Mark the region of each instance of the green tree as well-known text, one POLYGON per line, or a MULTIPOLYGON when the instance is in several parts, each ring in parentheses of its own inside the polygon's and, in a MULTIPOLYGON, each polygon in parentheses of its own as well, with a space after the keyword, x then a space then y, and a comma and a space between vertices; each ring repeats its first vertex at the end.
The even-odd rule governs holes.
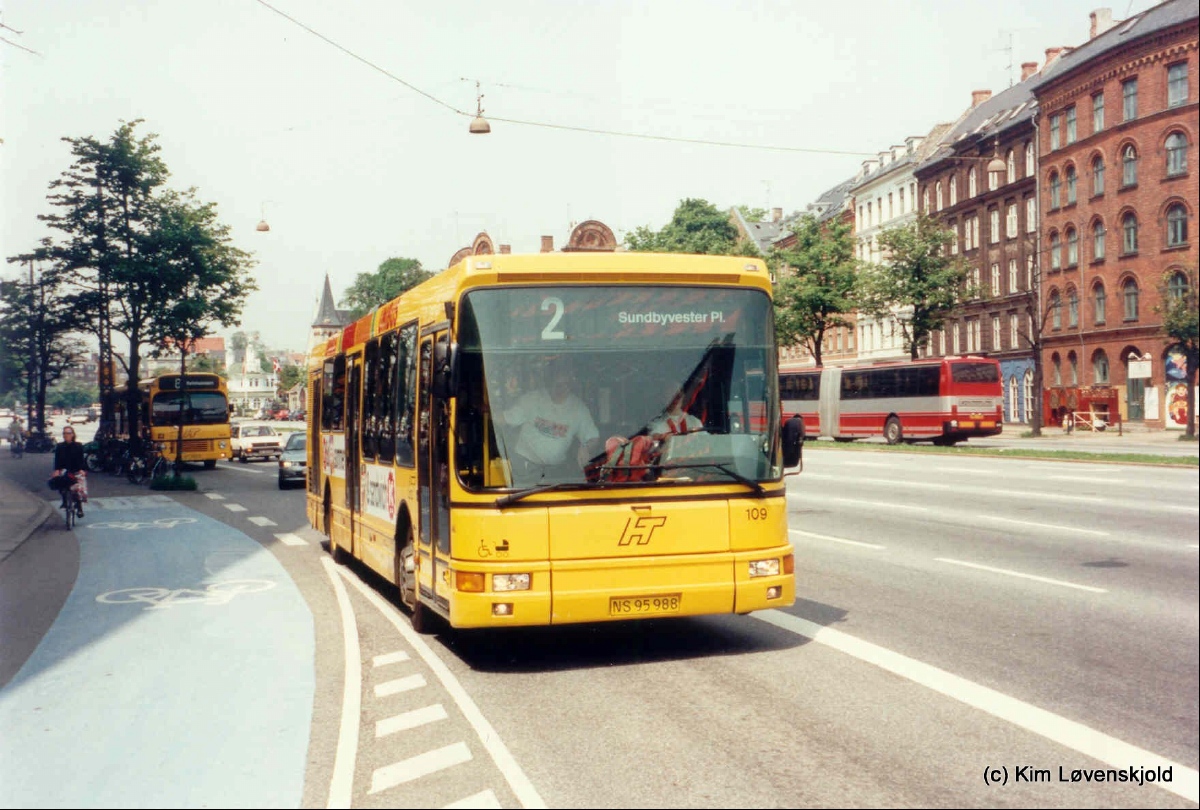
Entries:
POLYGON ((954 233, 943 228, 939 221, 921 212, 911 223, 882 231, 878 241, 885 257, 884 264, 864 266, 858 291, 861 313, 873 317, 894 319, 901 329, 905 347, 913 360, 917 359, 920 347, 926 344, 932 332, 942 327, 945 320, 958 306, 963 297, 967 271, 965 262, 948 254, 954 233))
POLYGON ((286 364, 281 366, 280 372, 278 376, 280 396, 282 396, 299 382, 303 381, 306 376, 305 369, 301 366, 293 364, 286 364))
MULTIPOLYGON (((139 396, 137 385, 144 346, 159 352, 168 338, 198 337, 194 324, 235 323, 246 294, 256 287, 248 275, 251 257, 230 245, 228 228, 217 223, 214 205, 196 202, 194 189, 177 193, 164 187, 169 175, 153 135, 137 136, 137 121, 122 123, 106 143, 90 137, 66 138, 76 162, 52 184, 48 200, 58 211, 38 217, 60 234, 58 242, 45 241, 45 252, 74 283, 73 307, 81 327, 94 331, 100 342, 102 368, 106 362, 105 352, 112 354, 112 331, 128 339, 128 358, 121 358, 129 379, 125 393, 130 435, 138 436, 139 396), (188 272, 200 274, 195 278, 184 278, 188 272)), ((111 406, 102 385, 102 429, 111 424, 111 406)))
POLYGON ((851 325, 846 316, 857 308, 856 294, 859 264, 855 256, 854 241, 850 225, 837 217, 823 227, 812 215, 805 215, 792 226, 796 240, 795 246, 772 252, 771 265, 778 268, 779 282, 775 296, 776 335, 779 346, 788 346, 800 343, 811 353, 818 366, 822 364, 822 348, 826 333, 832 329, 851 325))
POLYGON ((33 278, 33 262, 41 256, 32 254, 10 258, 30 265, 30 282, 16 280, 0 282, 0 353, 6 360, 8 382, 14 387, 24 384, 29 424, 46 425, 45 410, 48 389, 70 368, 77 364, 83 346, 72 334, 75 320, 66 300, 61 275, 47 272, 33 278))
POLYGON ((93 384, 87 384, 75 379, 60 380, 47 391, 47 402, 49 406, 69 410, 81 407, 85 407, 96 401, 98 396, 98 387, 93 384))
POLYGON ((223 377, 227 377, 227 372, 223 365, 209 355, 205 354, 197 355, 193 354, 189 363, 189 371, 215 373, 223 377))
POLYGON ((380 264, 375 273, 359 273, 354 282, 344 293, 341 306, 351 309, 351 319, 357 319, 375 307, 387 302, 431 277, 435 274, 423 269, 419 260, 407 258, 390 258, 380 264))
POLYGON ((766 219, 767 212, 765 208, 753 207, 746 205, 740 205, 735 207, 748 222, 760 222, 766 219))
POLYGON ((640 226, 626 236, 626 246, 630 251, 675 253, 758 256, 759 252, 752 242, 741 237, 729 214, 720 210, 705 200, 688 198, 681 201, 674 213, 670 222, 659 231, 655 231, 645 226, 640 226))
POLYGON ((1193 266, 1185 270, 1171 269, 1164 274, 1160 288, 1160 304, 1158 308, 1162 316, 1162 331, 1174 343, 1168 348, 1182 353, 1185 359, 1186 415, 1185 435, 1193 441, 1196 437, 1196 405, 1195 388, 1197 380, 1197 371, 1200 366, 1200 290, 1197 268, 1193 266))

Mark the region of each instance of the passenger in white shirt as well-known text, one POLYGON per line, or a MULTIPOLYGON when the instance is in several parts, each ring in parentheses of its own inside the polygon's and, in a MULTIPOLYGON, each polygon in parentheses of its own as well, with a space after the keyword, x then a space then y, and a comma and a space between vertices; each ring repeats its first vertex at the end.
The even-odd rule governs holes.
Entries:
POLYGON ((576 457, 577 466, 568 471, 560 470, 552 477, 560 477, 563 472, 582 473, 583 466, 594 454, 594 446, 599 434, 588 407, 572 392, 572 379, 569 370, 561 361, 549 369, 550 387, 529 392, 521 396, 516 403, 501 414, 506 424, 520 427, 515 446, 515 457, 510 460, 524 467, 517 479, 518 484, 548 477, 546 468, 561 467, 569 463, 568 457, 573 443, 578 442, 576 457))

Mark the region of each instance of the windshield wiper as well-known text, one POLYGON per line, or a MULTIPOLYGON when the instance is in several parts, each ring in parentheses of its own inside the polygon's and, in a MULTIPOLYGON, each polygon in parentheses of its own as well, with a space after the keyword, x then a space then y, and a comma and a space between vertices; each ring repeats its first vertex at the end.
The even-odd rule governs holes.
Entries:
POLYGON ((768 493, 760 483, 741 474, 727 465, 720 463, 671 463, 657 466, 661 469, 685 469, 708 468, 716 469, 726 474, 737 481, 753 489, 758 495, 764 496, 768 493))
POLYGON ((552 491, 581 488, 589 486, 585 483, 573 482, 558 482, 538 485, 496 498, 495 504, 496 508, 502 508, 532 495, 552 491))

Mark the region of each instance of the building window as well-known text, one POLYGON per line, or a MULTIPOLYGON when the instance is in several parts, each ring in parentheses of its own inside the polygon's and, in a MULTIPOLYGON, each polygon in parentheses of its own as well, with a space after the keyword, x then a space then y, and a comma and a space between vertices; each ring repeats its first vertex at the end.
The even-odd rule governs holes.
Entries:
POLYGON ((977 215, 971 218, 972 236, 973 244, 978 247, 980 245, 979 228, 979 219, 977 215))
POLYGON ((1170 206, 1167 212, 1167 247, 1178 247, 1186 244, 1188 239, 1187 226, 1187 213, 1183 204, 1177 203, 1170 206))
POLYGON ((953 236, 950 245, 950 249, 951 255, 958 255, 960 238, 957 224, 954 221, 947 224, 950 231, 951 229, 953 236))
POLYGON ((1105 256, 1105 242, 1106 232, 1102 221, 1098 220, 1092 225, 1093 235, 1093 260, 1102 260, 1105 256))
POLYGON ((973 249, 974 245, 972 241, 971 218, 964 220, 963 235, 964 250, 969 250, 973 249))
POLYGON ((956 177, 951 177, 949 183, 949 192, 950 206, 953 206, 957 204, 957 186, 956 177))
POLYGON ((980 276, 981 273, 980 268, 977 266, 971 269, 971 275, 972 297, 979 298, 982 296, 982 288, 980 276))
POLYGON ((1071 288, 1068 292, 1068 326, 1073 328, 1079 326, 1079 301, 1078 294, 1075 288, 1071 288))
POLYGON ((1010 313, 1009 318, 1010 348, 1014 349, 1018 347, 1019 337, 1019 319, 1017 313, 1010 313))
POLYGON ((1033 254, 1026 257, 1026 290, 1034 290, 1034 270, 1035 260, 1033 254))
POLYGON ((936 210, 939 211, 943 208, 943 194, 941 181, 939 180, 936 184, 935 199, 936 197, 936 210))
POLYGON ((991 293, 993 297, 997 297, 1001 294, 1000 281, 1000 269, 998 263, 992 263, 990 270, 990 279, 991 293))
POLYGON ((1057 172, 1051 174, 1049 181, 1050 205, 1051 210, 1055 210, 1060 207, 1061 195, 1061 179, 1057 172))
POLYGON ((968 198, 974 198, 977 194, 976 170, 973 166, 968 173, 968 198))
POLYGON ((1067 166, 1067 205, 1075 205, 1075 166, 1067 166))
POLYGON ((956 322, 952 327, 952 350, 954 355, 957 355, 961 353, 960 346, 960 332, 958 324, 956 322))
POLYGON ((1103 131, 1104 125, 1104 96, 1103 91, 1092 95, 1093 113, 1093 133, 1103 131))
POLYGON ((1018 222, 1017 205, 1014 203, 1010 203, 1007 208, 1005 236, 1010 239, 1016 237, 1018 229, 1018 222))
POLYGON ((1098 325, 1106 323, 1106 297, 1105 290, 1102 284, 1097 284, 1093 289, 1094 315, 1094 323, 1098 325))
POLYGON ((1008 259, 1008 289, 1010 294, 1018 291, 1018 286, 1019 282, 1018 275, 1017 262, 1015 258, 1008 259))
POLYGON ((1099 196, 1104 193, 1105 173, 1105 164, 1102 156, 1097 156, 1092 163, 1093 191, 1093 196, 1099 196))
POLYGON ((1077 230, 1073 227, 1068 227, 1066 231, 1067 243, 1067 266, 1072 267, 1077 266, 1079 257, 1078 244, 1078 235, 1077 230))
POLYGON ((1023 408, 1027 419, 1032 412, 1034 396, 1033 378, 1033 374, 1032 370, 1027 370, 1024 376, 1023 383, 1023 408))
POLYGON ((1137 163, 1138 159, 1137 152, 1134 146, 1130 144, 1125 146, 1122 155, 1122 183, 1123 187, 1133 186, 1137 184, 1137 163))
POLYGON ((1007 153, 1006 164, 1006 182, 1010 183, 1014 182, 1016 178, 1015 167, 1015 152, 1010 148, 1007 153))
POLYGON ((1103 350, 1099 350, 1095 355, 1093 359, 1093 375, 1095 384, 1109 384, 1109 366, 1107 357, 1103 350))
POLYGON ((1051 115, 1050 124, 1050 151, 1058 149, 1060 144, 1061 114, 1051 115))
POLYGON ((1123 110, 1123 121, 1131 121, 1137 117, 1137 101, 1138 87, 1136 77, 1122 82, 1123 110))
POLYGON ((1050 302, 1050 306, 1052 322, 1052 328, 1055 330, 1061 330, 1062 326, 1062 305, 1061 298, 1058 292, 1054 291, 1051 295, 1050 302))
POLYGON ((1170 65, 1168 69, 1168 107, 1172 108, 1186 103, 1188 99, 1188 87, 1187 62, 1170 65))
POLYGON ((1018 412, 1018 385, 1016 376, 1009 377, 1008 393, 1006 405, 1007 405, 1007 421, 1012 422, 1019 421, 1018 412))
POLYGON ((894 218, 893 205, 893 193, 889 191, 888 198, 888 220, 894 218))
POLYGON ((928 213, 930 210, 930 204, 929 191, 927 187, 923 194, 923 209, 928 213))
POLYGON ((994 351, 998 351, 1002 348, 1001 339, 1001 321, 999 315, 993 315, 991 319, 992 321, 992 335, 991 339, 992 343, 992 348, 994 351))
POLYGON ((1131 212, 1125 215, 1122 221, 1123 235, 1123 241, 1122 250, 1123 254, 1132 254, 1138 252, 1138 227, 1137 218, 1135 214, 1131 212))
POLYGON ((1000 227, 999 210, 994 208, 989 211, 989 241, 993 244, 998 243, 1000 239, 1000 227))
POLYGON ((1034 160, 1034 145, 1032 141, 1026 142, 1025 149, 1025 156, 1024 160, 1025 164, 1025 175, 1023 176, 1029 177, 1033 175, 1035 169, 1034 160))
POLYGON ((1076 107, 1073 105, 1066 109, 1066 127, 1065 136, 1067 145, 1073 144, 1076 140, 1076 107))
POLYGON ((1189 284, 1186 275, 1182 272, 1176 272, 1172 276, 1168 284, 1168 297, 1175 302, 1183 299, 1188 290, 1189 284))
POLYGON ((1062 250, 1061 236, 1057 231, 1053 231, 1050 236, 1051 248, 1051 270, 1057 270, 1061 268, 1062 250))
POLYGON ((1026 200, 1026 232, 1031 233, 1037 230, 1036 201, 1034 197, 1028 197, 1026 200))
POLYGON ((905 202, 906 204, 905 192, 905 188, 900 188, 898 192, 898 202, 900 213, 902 214, 906 213, 905 202))
POLYGON ((1062 387, 1062 379, 1061 358, 1056 352, 1052 357, 1052 375, 1053 385, 1056 387, 1062 387))
POLYGON ((1078 362, 1078 358, 1074 351, 1068 353, 1068 361, 1070 385, 1075 386, 1079 385, 1078 362))
POLYGON ((981 349, 981 327, 980 318, 976 317, 968 320, 968 352, 979 352, 981 349))
POLYGON ((1123 286, 1124 320, 1129 321, 1138 321, 1139 290, 1137 283, 1134 279, 1127 279, 1123 286))
POLYGON ((1165 143, 1167 158, 1167 176, 1177 176, 1187 172, 1187 157, 1186 153, 1187 141, 1186 136, 1179 132, 1173 132, 1167 138, 1165 143))

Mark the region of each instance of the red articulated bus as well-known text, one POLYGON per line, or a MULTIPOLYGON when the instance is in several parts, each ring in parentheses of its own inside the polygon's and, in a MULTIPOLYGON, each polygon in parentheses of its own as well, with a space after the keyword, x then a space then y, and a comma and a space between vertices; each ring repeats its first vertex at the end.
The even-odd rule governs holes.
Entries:
POLYGON ((842 441, 882 436, 890 444, 928 440, 937 445, 951 445, 970 438, 996 435, 1002 432, 1003 388, 998 360, 975 356, 961 356, 834 367, 780 368, 780 389, 784 418, 799 414, 805 422, 805 436, 811 438, 826 436, 842 441))

